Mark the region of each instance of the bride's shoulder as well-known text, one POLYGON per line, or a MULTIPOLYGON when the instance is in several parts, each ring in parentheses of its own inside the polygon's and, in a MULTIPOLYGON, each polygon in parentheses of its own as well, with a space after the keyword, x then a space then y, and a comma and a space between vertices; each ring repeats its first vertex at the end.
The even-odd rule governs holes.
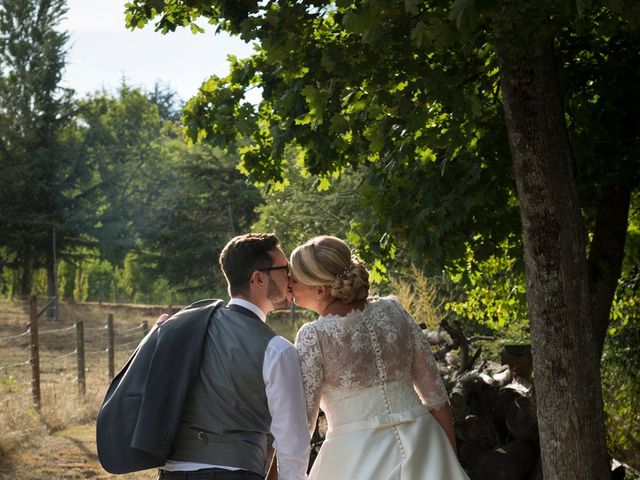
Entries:
POLYGON ((394 305, 399 305, 400 303, 397 297, 393 295, 388 295, 386 296, 372 296, 367 299, 367 305, 371 308, 385 308, 394 305))
POLYGON ((381 319, 395 319, 399 317, 405 317, 409 315, 397 296, 391 295, 381 297, 369 297, 367 308, 370 316, 381 319))
POLYGON ((304 323, 299 329, 298 332, 307 332, 312 331, 316 329, 318 325, 318 319, 316 319, 316 320, 304 323))
POLYGON ((298 330, 296 334, 295 345, 297 346, 302 343, 304 343, 317 336, 317 321, 315 321, 304 323, 298 330))

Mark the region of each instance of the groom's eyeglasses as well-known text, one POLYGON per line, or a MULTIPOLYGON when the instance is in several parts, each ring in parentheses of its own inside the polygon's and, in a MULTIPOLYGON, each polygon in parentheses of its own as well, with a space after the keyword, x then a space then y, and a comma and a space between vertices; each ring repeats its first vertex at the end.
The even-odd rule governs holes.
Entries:
POLYGON ((286 275, 289 279, 290 275, 289 266, 287 265, 282 265, 278 266, 274 266, 265 268, 256 269, 259 271, 263 271, 266 272, 274 270, 285 270, 286 275))

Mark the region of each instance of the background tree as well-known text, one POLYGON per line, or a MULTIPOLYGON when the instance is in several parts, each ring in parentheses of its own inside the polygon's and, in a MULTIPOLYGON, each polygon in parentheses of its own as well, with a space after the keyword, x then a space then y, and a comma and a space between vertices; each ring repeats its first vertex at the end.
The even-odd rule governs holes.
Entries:
POLYGON ((64 0, 37 1, 33 0, 3 0, 0 4, 0 176, 3 180, 3 186, 0 190, 0 216, 3 227, 0 236, 0 244, 3 248, 6 265, 20 268, 19 294, 30 294, 32 271, 43 266, 47 267, 49 296, 55 296, 53 237, 55 231, 58 250, 66 242, 67 232, 61 210, 62 192, 67 160, 62 153, 59 137, 72 112, 71 91, 59 87, 65 64, 67 34, 56 30, 66 10, 64 0))
POLYGON ((392 251, 396 242, 407 242, 417 259, 431 254, 437 265, 462 255, 470 233, 481 233, 484 246, 496 245, 517 227, 518 207, 521 223, 544 474, 550 478, 604 478, 608 475, 599 369, 602 347, 624 251, 630 194, 638 188, 638 134, 636 108, 637 61, 640 4, 620 2, 509 2, 371 1, 173 2, 167 4, 138 0, 128 4, 128 23, 135 28, 158 16, 157 29, 166 32, 191 23, 201 15, 249 41, 259 41, 259 53, 243 61, 233 60, 231 74, 223 79, 212 77, 186 106, 185 119, 190 136, 239 152, 243 166, 256 180, 282 179, 285 147, 300 146, 309 172, 319 174, 358 164, 369 166, 372 182, 364 194, 373 199, 377 218, 367 242, 383 251, 392 251), (257 109, 243 100, 246 89, 261 85, 264 98, 257 109), (589 143, 578 144, 586 133, 598 148, 587 154, 589 143), (595 118, 605 131, 593 129, 595 118))
POLYGON ((222 249, 230 238, 248 230, 257 217, 256 209, 264 200, 257 188, 247 183, 246 178, 234 166, 237 160, 208 146, 186 145, 176 126, 175 138, 165 143, 164 148, 169 149, 173 174, 172 183, 164 186, 158 192, 160 197, 151 208, 153 227, 142 238, 142 260, 157 274, 162 275, 172 287, 188 298, 207 296, 227 297, 226 284, 218 265, 218 258, 222 249))
POLYGON ((75 191, 69 193, 73 207, 66 222, 75 234, 81 247, 69 252, 63 269, 65 291, 82 299, 114 300, 118 298, 149 302, 165 298, 174 303, 188 303, 199 296, 225 295, 224 281, 218 273, 217 258, 222 247, 231 236, 247 229, 255 217, 254 207, 263 200, 256 188, 247 184, 245 177, 233 167, 235 161, 206 146, 190 145, 186 143, 176 117, 178 105, 172 92, 157 87, 150 93, 122 84, 115 94, 104 91, 96 92, 80 101, 75 122, 67 130, 69 155, 78 157, 81 168, 69 174, 77 179, 75 191))
POLYGON ((76 208, 79 232, 95 240, 103 258, 115 265, 121 265, 127 252, 136 246, 141 232, 148 228, 154 228, 150 224, 150 208, 161 195, 161 190, 172 177, 171 160, 162 155, 161 145, 165 138, 163 134, 164 123, 158 106, 143 91, 122 84, 114 95, 104 91, 90 95, 80 102, 76 126, 78 136, 80 140, 79 152, 83 157, 85 185, 76 197, 77 201, 83 200, 83 208, 76 208))

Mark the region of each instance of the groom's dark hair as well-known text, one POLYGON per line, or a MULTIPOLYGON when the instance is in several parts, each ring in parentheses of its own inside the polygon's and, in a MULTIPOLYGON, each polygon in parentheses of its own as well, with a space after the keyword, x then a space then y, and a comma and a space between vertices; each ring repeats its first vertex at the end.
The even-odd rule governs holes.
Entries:
POLYGON ((281 245, 275 234, 267 233, 249 233, 235 237, 228 242, 221 252, 219 259, 220 266, 227 280, 229 293, 232 296, 239 294, 250 295, 250 281, 252 273, 258 269, 271 267, 272 259, 268 253, 281 245))

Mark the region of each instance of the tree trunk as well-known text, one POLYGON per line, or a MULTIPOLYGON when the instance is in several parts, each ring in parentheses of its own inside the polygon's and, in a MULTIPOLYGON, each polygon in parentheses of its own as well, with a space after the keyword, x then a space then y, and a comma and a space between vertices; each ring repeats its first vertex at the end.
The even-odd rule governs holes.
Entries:
POLYGON ((75 293, 77 277, 76 270, 76 265, 74 261, 70 261, 66 263, 67 268, 66 273, 64 280, 64 289, 61 293, 60 297, 65 300, 73 302, 75 299, 75 293))
POLYGON ((27 296, 31 294, 31 265, 29 256, 25 253, 22 258, 22 265, 20 277, 19 294, 21 296, 27 296))
POLYGON ((539 39, 531 43, 526 53, 519 52, 516 63, 508 52, 499 52, 505 114, 520 205, 524 242, 528 305, 531 324, 532 346, 543 471, 546 480, 601 480, 609 477, 598 357, 590 308, 586 251, 586 235, 578 202, 573 157, 567 133, 560 87, 554 62, 552 41, 539 39))
POLYGON ((626 237, 631 194, 630 188, 607 183, 597 211, 595 227, 589 255, 589 285, 595 338, 599 359, 601 356, 609 322, 611 306, 621 271, 624 254, 624 248, 626 237))
POLYGON ((49 298, 50 306, 48 309, 47 316, 50 321, 57 320, 57 284, 55 262, 52 254, 48 254, 46 263, 47 277, 47 294, 49 298))

